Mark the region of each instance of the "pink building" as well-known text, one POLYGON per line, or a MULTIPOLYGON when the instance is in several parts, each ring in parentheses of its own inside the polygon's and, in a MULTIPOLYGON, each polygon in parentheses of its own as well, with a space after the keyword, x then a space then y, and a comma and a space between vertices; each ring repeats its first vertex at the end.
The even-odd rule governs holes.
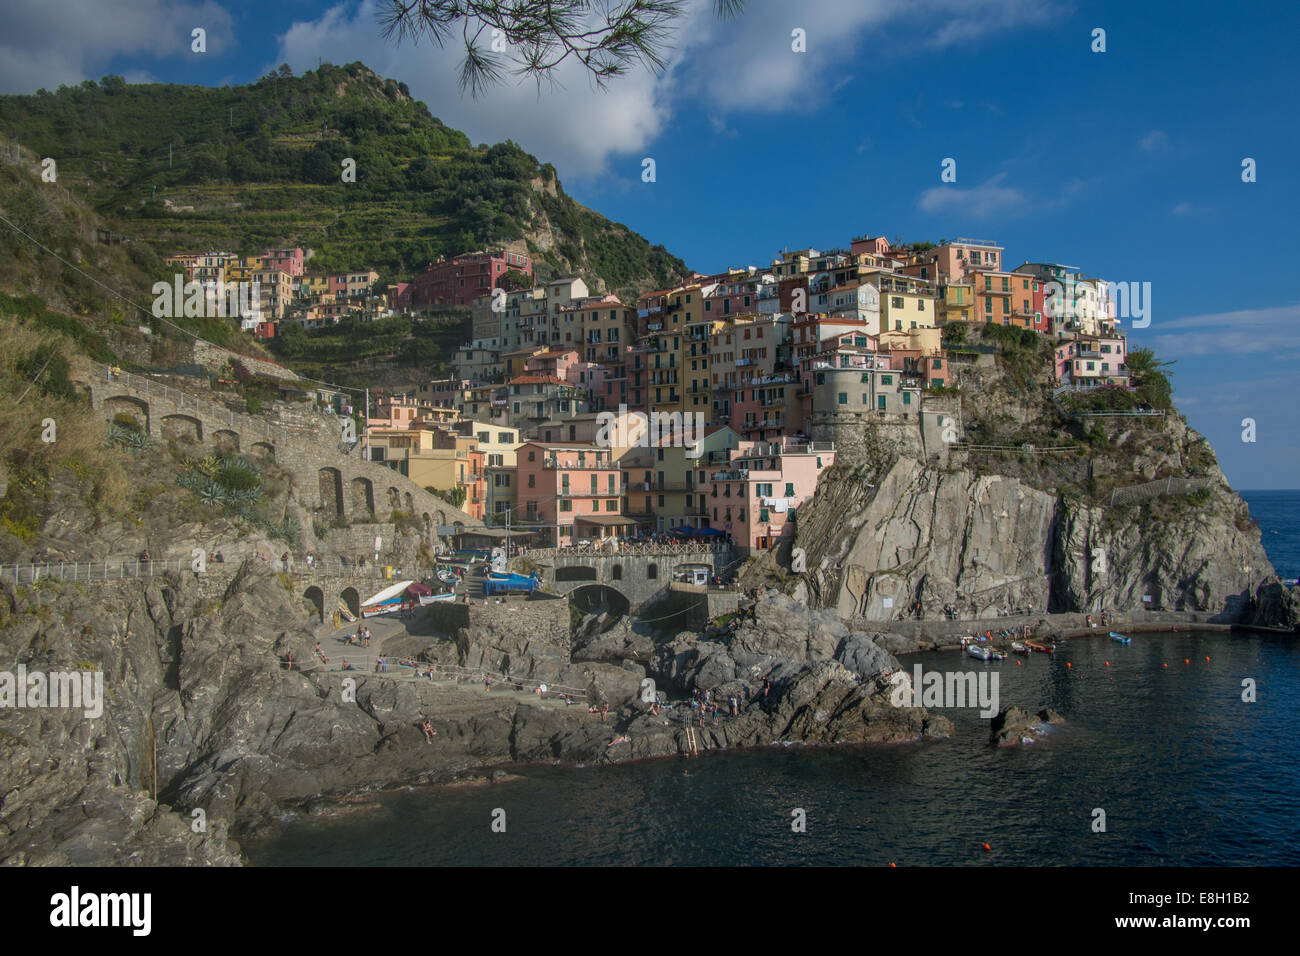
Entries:
POLYGON ((611 449, 589 442, 546 442, 530 441, 517 449, 517 482, 514 521, 535 526, 542 539, 554 546, 557 540, 562 544, 572 543, 576 538, 607 537, 635 525, 621 514, 622 479, 620 470, 613 460, 611 449))
POLYGON ((716 471, 710 476, 707 509, 708 526, 728 533, 741 551, 768 550, 778 545, 781 538, 793 533, 791 516, 798 506, 815 494, 820 474, 835 463, 834 443, 795 442, 786 440, 778 442, 742 441, 730 454, 730 461, 725 470, 716 471))
POLYGON ((300 247, 291 249, 267 249, 262 253, 263 269, 270 271, 278 271, 286 273, 291 276, 303 276, 304 260, 304 252, 300 247))
POLYGON ((1054 350, 1054 371, 1056 380, 1061 383, 1083 387, 1093 387, 1109 385, 1129 386, 1129 375, 1126 363, 1126 341, 1122 335, 1102 336, 1080 336, 1073 340, 1061 342, 1054 350))
POLYGON ((578 351, 570 349, 550 349, 536 353, 525 359, 524 366, 525 373, 550 376, 560 379, 567 379, 569 369, 581 360, 578 351))

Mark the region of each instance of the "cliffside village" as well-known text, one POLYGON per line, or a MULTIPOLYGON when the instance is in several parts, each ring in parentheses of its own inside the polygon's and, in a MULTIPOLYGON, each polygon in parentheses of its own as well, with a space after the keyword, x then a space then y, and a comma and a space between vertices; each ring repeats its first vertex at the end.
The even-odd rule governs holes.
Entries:
POLYGON ((1117 330, 1115 285, 1060 263, 1027 263, 1008 269, 1002 247, 991 241, 963 239, 895 248, 884 238, 863 236, 844 249, 785 251, 765 268, 750 266, 712 275, 694 274, 673 288, 648 292, 629 305, 614 295, 593 295, 580 277, 535 283, 532 257, 503 249, 477 252, 430 264, 423 274, 379 292, 375 270, 329 275, 307 275, 302 249, 272 249, 254 258, 215 253, 169 258, 199 283, 258 282, 261 311, 241 323, 258 338, 274 338, 287 322, 314 329, 354 315, 363 320, 452 308, 469 309, 468 340, 453 354, 451 376, 370 392, 364 454, 439 493, 489 525, 510 527, 540 546, 657 534, 729 538, 741 554, 776 547, 836 456, 844 430, 870 423, 925 428, 928 407, 951 409, 963 366, 992 360, 990 347, 943 341, 946 322, 992 323, 1031 330, 1055 340, 1053 372, 1060 387, 1129 387, 1125 336, 1117 330))

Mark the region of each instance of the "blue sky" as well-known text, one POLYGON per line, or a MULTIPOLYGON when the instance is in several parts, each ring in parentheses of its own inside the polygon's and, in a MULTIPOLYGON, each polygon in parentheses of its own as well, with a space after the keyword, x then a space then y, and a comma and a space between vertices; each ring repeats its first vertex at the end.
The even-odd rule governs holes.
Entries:
POLYGON ((1209 437, 1236 488, 1298 487, 1300 441, 1287 413, 1299 360, 1300 290, 1289 280, 1300 249, 1292 219, 1300 206, 1293 100, 1298 73, 1292 39, 1300 33, 1300 4, 1072 3, 1054 0, 751 0, 747 14, 732 24, 718 23, 704 0, 695 3, 682 23, 667 72, 624 77, 603 93, 566 70, 559 91, 509 84, 475 101, 456 92, 455 53, 379 39, 374 0, 330 4, 298 0, 269 4, 148 0, 11 0, 0 46, 0 92, 26 92, 114 72, 136 79, 219 85, 251 81, 285 60, 297 70, 357 60, 406 83, 434 114, 482 143, 511 138, 557 169, 572 196, 671 249, 700 271, 767 262, 783 248, 839 246, 861 232, 918 240, 960 236, 997 239, 1012 266, 1026 260, 1066 262, 1108 279, 1152 283, 1152 322, 1131 339, 1174 361, 1176 400, 1194 427, 1209 437), (190 53, 191 27, 209 30, 208 54, 190 53), (940 162, 957 160, 957 183, 940 183, 940 162), (1258 182, 1240 181, 1244 157, 1257 160, 1258 182), (807 53, 791 52, 791 29, 806 30, 807 53), (1092 53, 1092 29, 1106 29, 1106 53, 1092 53), (1242 418, 1255 419, 1257 442, 1242 442, 1242 418), (640 180, 644 157, 656 159, 656 182, 640 180))

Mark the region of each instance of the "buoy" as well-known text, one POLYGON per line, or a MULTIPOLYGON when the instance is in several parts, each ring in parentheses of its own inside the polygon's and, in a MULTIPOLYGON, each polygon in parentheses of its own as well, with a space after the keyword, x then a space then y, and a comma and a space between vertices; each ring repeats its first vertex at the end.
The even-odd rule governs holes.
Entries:
POLYGON ((1167 669, 1167 663, 1162 664, 1163 669, 1164 668, 1167 669))
POLYGON ((1016 664, 1017 666, 1021 666, 1021 662, 1020 661, 1016 661, 1016 664))
POLYGON ((1105 664, 1106 668, 1110 666, 1110 662, 1106 660, 1105 664))
POLYGON ((990 845, 986 842, 982 844, 983 849, 987 852, 987 851, 991 851, 991 849, 990 845))
POLYGON ((896 863, 890 861, 889 866, 892 868, 896 868, 896 863))
POLYGON ((1208 663, 1210 661, 1210 657, 1207 655, 1205 658, 1205 659, 1208 663))
POLYGON ((1185 659, 1184 662, 1185 664, 1189 664, 1190 663, 1189 659, 1185 659))
POLYGON ((1066 667, 1067 665, 1067 669, 1071 668, 1072 666, 1073 665, 1069 662, 1067 662, 1066 667))

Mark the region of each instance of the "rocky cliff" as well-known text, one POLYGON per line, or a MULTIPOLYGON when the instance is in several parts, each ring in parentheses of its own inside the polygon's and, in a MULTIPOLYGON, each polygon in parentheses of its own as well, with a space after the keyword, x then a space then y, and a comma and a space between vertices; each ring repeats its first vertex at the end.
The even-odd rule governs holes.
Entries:
POLYGON ((794 546, 805 549, 807 573, 790 587, 794 594, 847 619, 880 622, 901 618, 990 618, 1004 615, 1078 611, 1165 609, 1204 613, 1205 622, 1295 625, 1297 600, 1277 579, 1246 508, 1215 466, 1204 470, 1193 493, 1167 493, 1159 480, 1135 486, 1141 497, 1114 493, 1114 505, 1071 489, 1035 487, 1037 478, 1011 461, 973 468, 929 466, 902 456, 884 468, 874 484, 861 473, 842 467, 827 475, 812 503, 800 509, 794 546))

